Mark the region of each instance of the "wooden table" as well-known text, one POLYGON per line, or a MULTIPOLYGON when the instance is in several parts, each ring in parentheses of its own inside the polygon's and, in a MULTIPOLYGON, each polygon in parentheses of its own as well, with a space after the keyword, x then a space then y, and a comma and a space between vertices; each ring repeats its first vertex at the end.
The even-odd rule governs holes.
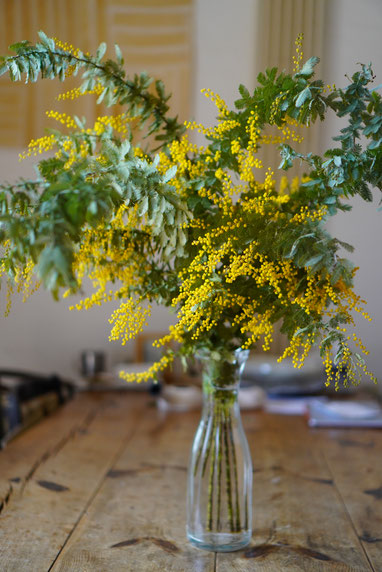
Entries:
POLYGON ((253 412, 242 414, 252 453, 254 468, 254 531, 251 545, 242 551, 229 554, 215 554, 199 550, 188 544, 185 534, 186 469, 191 441, 198 422, 199 412, 160 414, 148 395, 125 393, 81 394, 60 410, 20 436, 0 453, 0 570, 21 572, 64 571, 77 572, 210 571, 311 571, 382 571, 382 480, 381 469, 382 433, 377 430, 309 430, 304 419, 253 412))

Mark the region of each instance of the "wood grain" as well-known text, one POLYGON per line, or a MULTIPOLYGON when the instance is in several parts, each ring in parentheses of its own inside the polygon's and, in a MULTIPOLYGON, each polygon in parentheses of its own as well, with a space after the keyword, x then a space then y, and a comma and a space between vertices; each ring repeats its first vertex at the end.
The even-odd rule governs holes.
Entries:
POLYGON ((243 572, 248 570, 271 571, 279 570, 294 572, 299 570, 320 571, 372 570, 370 565, 341 499, 332 475, 323 456, 326 440, 318 433, 307 429, 305 420, 300 417, 286 417, 258 414, 244 417, 254 465, 253 500, 254 521, 253 540, 251 546, 242 551, 228 555, 217 555, 217 568, 218 572, 238 571, 243 572))
POLYGON ((130 441, 115 465, 110 470, 94 501, 79 523, 73 535, 54 566, 53 571, 93 570, 118 571, 123 570, 152 572, 161 571, 214 572, 214 554, 195 549, 187 542, 185 530, 186 515, 185 508, 186 479, 189 451, 197 423, 197 414, 172 414, 165 418, 151 409, 141 421, 134 439, 130 441))
POLYGON ((381 464, 382 433, 378 431, 308 429, 304 418, 248 412, 243 417, 254 463, 254 529, 252 542, 247 548, 236 553, 215 555, 192 547, 187 541, 185 531, 186 470, 191 443, 199 418, 199 412, 161 415, 146 394, 83 395, 19 437, 0 453, 0 571, 10 571, 127 572, 246 572, 250 570, 277 572, 378 571, 382 569, 382 497, 381 464))
POLYGON ((320 435, 320 444, 330 471, 333 476, 340 497, 372 566, 375 571, 382 570, 382 435, 380 431, 332 430, 320 435))
MULTIPOLYGON (((94 495, 122 446, 133 434, 139 414, 147 400, 142 396, 132 404, 117 396, 105 398, 89 420, 88 424, 72 434, 72 438, 66 440, 62 446, 38 463, 18 494, 13 494, 11 501, 1 515, 1 533, 0 554, 1 570, 14 571, 26 570, 40 572, 49 568, 94 495)), ((8 456, 12 451, 14 446, 10 445, 8 456)), ((46 440, 51 438, 48 433, 46 440)))
POLYGON ((28 480, 32 477, 37 468, 50 457, 56 454, 65 444, 69 440, 73 439, 77 433, 83 432, 99 410, 104 407, 103 400, 96 397, 91 399, 83 394, 77 395, 75 399, 62 407, 54 414, 38 423, 16 438, 1 452, 0 491, 0 504, 4 511, 13 494, 23 488, 28 480))

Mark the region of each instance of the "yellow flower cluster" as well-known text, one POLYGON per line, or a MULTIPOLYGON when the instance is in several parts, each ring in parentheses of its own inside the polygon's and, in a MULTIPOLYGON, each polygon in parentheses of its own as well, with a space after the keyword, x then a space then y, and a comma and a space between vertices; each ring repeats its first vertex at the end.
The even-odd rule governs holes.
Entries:
POLYGON ((283 175, 280 180, 279 187, 279 195, 285 196, 289 196, 285 194, 288 189, 289 189, 289 178, 284 175, 283 175))
POLYGON ((218 124, 216 127, 210 128, 206 127, 202 124, 198 123, 194 121, 191 122, 187 121, 184 124, 188 130, 197 130, 199 133, 211 138, 218 138, 227 132, 231 131, 231 130, 240 125, 238 121, 230 119, 226 119, 218 124))
POLYGON ((295 223, 302 224, 304 221, 309 220, 313 221, 316 220, 321 221, 326 215, 328 211, 327 207, 325 205, 321 206, 312 212, 307 205, 301 207, 298 213, 297 213, 290 219, 290 223, 295 223))
POLYGON ((290 293, 294 303, 304 309, 304 310, 307 315, 314 314, 320 316, 325 308, 329 299, 330 299, 329 293, 334 293, 333 289, 331 288, 329 279, 327 279, 327 283, 322 287, 318 287, 317 282, 321 277, 308 272, 307 279, 307 284, 304 293, 297 295, 294 290, 290 293))
MULTIPOLYGON (((62 142, 62 150, 68 154, 68 158, 64 165, 64 169, 69 170, 75 162, 79 156, 84 158, 88 156, 89 152, 89 144, 85 141, 80 141, 78 147, 74 141, 68 138, 62 142)), ((57 152, 56 157, 61 157, 62 153, 61 150, 57 152)))
POLYGON ((114 130, 120 133, 125 136, 129 133, 129 129, 128 124, 135 118, 128 117, 125 113, 114 116, 110 115, 105 116, 101 116, 96 119, 94 126, 92 130, 87 130, 88 133, 94 132, 98 136, 102 135, 105 131, 108 125, 114 130))
POLYGON ((117 310, 114 311, 109 321, 113 326, 109 338, 110 341, 121 340, 121 344, 125 345, 127 341, 136 337, 138 333, 140 333, 147 324, 147 319, 151 314, 151 305, 149 305, 145 308, 140 305, 138 301, 131 298, 124 302, 122 302, 117 310))
POLYGON ((70 116, 65 113, 61 113, 57 111, 51 110, 46 112, 46 114, 49 118, 53 118, 54 119, 58 122, 65 126, 69 129, 75 129, 78 127, 74 119, 70 116))
POLYGON ((228 217, 233 214, 233 205, 232 198, 233 196, 241 193, 244 189, 243 185, 234 185, 230 174, 226 173, 219 167, 215 172, 215 176, 221 183, 221 187, 218 192, 222 194, 222 197, 211 189, 201 188, 198 192, 199 196, 209 198, 214 204, 218 206, 224 216, 228 217))
POLYGON ((153 347, 159 348, 168 344, 173 341, 177 342, 178 343, 182 343, 183 339, 183 336, 179 329, 175 326, 170 324, 169 329, 169 334, 166 335, 161 338, 158 339, 153 342, 153 347))
POLYGON ((249 137, 248 144, 246 149, 240 149, 237 154, 237 158, 239 167, 240 179, 244 182, 254 184, 256 180, 253 169, 261 169, 263 165, 260 159, 256 156, 258 149, 260 130, 257 122, 259 118, 258 114, 256 110, 252 110, 251 112, 245 129, 249 137))
MULTIPOLYGON (((65 113, 61 113, 57 111, 51 110, 46 112, 47 116, 55 120, 71 130, 79 130, 76 134, 76 140, 71 139, 70 136, 63 136, 59 139, 54 133, 31 141, 27 150, 19 155, 20 160, 52 150, 58 145, 60 148, 55 155, 57 158, 61 158, 65 152, 68 156, 64 169, 69 170, 77 159, 88 157, 92 153, 87 136, 91 136, 100 137, 106 130, 108 126, 125 137, 129 132, 128 124, 135 118, 129 117, 124 113, 114 116, 101 116, 96 119, 93 128, 80 129, 73 118, 65 113)), ((98 160, 100 162, 104 161, 103 157, 99 155, 98 160)))
POLYGON ((188 130, 196 130, 200 133, 210 138, 220 139, 225 133, 229 132, 240 125, 239 121, 227 118, 229 117, 229 110, 224 100, 220 96, 209 89, 202 89, 201 92, 215 104, 219 112, 219 121, 218 125, 212 128, 205 127, 203 124, 187 121, 184 124, 188 130))
POLYGON ((258 141, 263 144, 267 144, 280 145, 289 141, 291 141, 299 144, 304 140, 303 136, 298 134, 295 130, 293 130, 287 125, 287 121, 285 120, 282 126, 276 126, 277 130, 281 131, 282 135, 264 134, 258 141))
POLYGON ((276 117, 279 112, 281 106, 283 102, 287 97, 287 93, 283 93, 275 97, 271 104, 270 111, 269 124, 273 126, 276 122, 276 117))
POLYGON ((278 217, 280 213, 274 209, 274 204, 281 204, 288 201, 290 197, 284 198, 286 197, 271 196, 271 192, 274 188, 275 182, 273 179, 273 173, 269 168, 266 173, 265 180, 263 184, 256 183, 256 190, 258 194, 253 197, 245 197, 239 200, 241 206, 244 212, 253 213, 261 216, 265 216, 268 205, 271 207, 274 217, 278 217))
POLYGON ((227 117, 229 114, 229 110, 225 102, 219 95, 215 93, 210 89, 205 89, 205 88, 201 90, 202 95, 203 94, 214 103, 223 117, 227 117))
MULTIPOLYGON (((6 307, 4 313, 5 316, 8 316, 10 312, 12 304, 12 296, 14 288, 13 282, 9 278, 6 282, 7 286, 6 297, 6 307)), ((5 258, 9 255, 10 247, 10 242, 11 241, 7 240, 1 245, 2 249, 4 258, 0 260, 0 281, 6 273, 5 258)))
POLYGON ((269 311, 256 315, 256 305, 252 299, 247 300, 242 296, 224 289, 224 293, 219 291, 219 280, 213 281, 216 275, 224 276, 226 284, 232 283, 240 277, 251 276, 259 287, 269 287, 273 289, 277 297, 283 298, 282 282, 287 287, 283 288, 288 292, 290 283, 295 284, 297 272, 290 261, 285 261, 277 265, 256 251, 257 244, 252 242, 242 254, 237 254, 233 244, 235 239, 234 231, 239 229, 240 221, 236 220, 226 224, 221 228, 208 231, 193 243, 199 245, 199 251, 187 269, 179 274, 182 281, 180 294, 172 303, 180 307, 177 324, 172 328, 171 334, 163 339, 167 342, 171 339, 182 339, 184 332, 192 332, 192 339, 197 340, 206 332, 216 326, 224 311, 236 308, 233 325, 241 324, 241 333, 248 333, 248 340, 244 347, 249 347, 263 335, 263 350, 269 349, 272 338, 273 327, 271 318, 273 306, 269 311), (228 232, 233 236, 217 247, 220 237, 228 232), (223 262, 228 256, 229 264, 223 262))
POLYGON ((167 368, 172 362, 175 356, 171 354, 164 354, 159 361, 154 363, 147 371, 140 373, 133 373, 121 372, 120 375, 121 378, 128 382, 138 382, 136 383, 146 382, 151 379, 156 380, 157 374, 167 368))
POLYGON ((256 249, 258 243, 254 242, 247 247, 242 254, 236 254, 232 257, 226 273, 225 279, 227 283, 232 283, 240 277, 251 277, 259 288, 265 287, 269 287, 273 290, 275 297, 279 299, 279 303, 286 305, 293 301, 293 297, 298 281, 298 271, 291 261, 287 260, 276 263, 263 254, 259 253, 256 249))
POLYGON ((56 38, 53 38, 56 48, 62 49, 61 50, 71 54, 76 57, 78 57, 80 52, 81 51, 77 48, 76 48, 71 44, 67 42, 64 42, 56 38))
POLYGON ((294 65, 293 72, 296 73, 299 71, 300 67, 303 57, 303 52, 302 47, 304 35, 301 32, 297 37, 295 41, 296 51, 296 55, 293 56, 293 63, 294 65))
MULTIPOLYGON (((179 196, 185 196, 185 191, 184 178, 189 179, 197 178, 203 175, 206 169, 206 162, 204 159, 196 160, 191 160, 192 154, 204 156, 205 150, 203 146, 199 146, 189 141, 187 134, 179 141, 173 141, 169 148, 169 154, 163 152, 159 152, 159 163, 157 167, 158 171, 164 175, 170 168, 175 166, 177 169, 175 176, 171 179, 171 185, 174 186, 179 196)), ((139 154, 136 156, 144 156, 143 152, 139 148, 135 151, 139 154)))
POLYGON ((332 84, 327 84, 325 88, 323 89, 323 93, 326 93, 328 91, 335 91, 337 88, 335 84, 334 83, 332 84))
POLYGON ((239 140, 237 139, 233 139, 235 140, 231 141, 231 151, 232 155, 234 155, 238 154, 241 148, 241 145, 239 140))
POLYGON ((52 150, 55 146, 57 142, 57 137, 53 134, 33 140, 31 140, 28 146, 27 150, 19 154, 19 160, 22 160, 32 156, 36 156, 45 152, 52 150))
MULTIPOLYGON (((335 286, 337 292, 330 286, 329 281, 325 288, 329 298, 337 307, 337 311, 348 315, 348 322, 354 325, 354 320, 351 313, 354 311, 362 315, 367 321, 371 321, 371 318, 368 313, 364 310, 363 305, 365 305, 366 301, 361 299, 351 288, 345 285, 342 279, 340 279, 335 286)), ((357 267, 353 271, 354 275, 357 269, 357 267)))
MULTIPOLYGON (((138 207, 129 208, 122 204, 109 228, 100 227, 87 229, 79 250, 76 254, 73 267, 78 283, 81 284, 84 277, 88 276, 93 282, 94 293, 90 296, 85 298, 70 308, 79 310, 91 308, 113 300, 122 300, 118 308, 113 313, 109 321, 112 325, 109 341, 121 340, 122 346, 139 333, 147 323, 147 319, 151 312, 151 306, 143 307, 140 299, 134 299, 130 294, 130 288, 136 288, 143 279, 143 272, 146 266, 144 258, 138 256, 133 244, 128 241, 129 234, 132 229, 139 227, 138 207), (114 235, 115 231, 124 232, 124 249, 115 245, 114 235), (113 283, 115 286, 112 290, 109 285, 113 283)), ((146 373, 129 376, 121 375, 127 380, 145 381, 153 377, 160 370, 168 365, 169 360, 163 359, 146 373)), ((71 291, 67 291, 64 296, 68 296, 71 291)))
POLYGON ((231 241, 229 240, 216 249, 212 248, 212 234, 207 234, 194 243, 199 243, 200 249, 188 268, 180 273, 180 278, 183 279, 179 294, 173 301, 173 306, 181 306, 178 315, 178 323, 171 329, 171 338, 176 340, 183 337, 183 331, 192 332, 192 339, 196 340, 205 332, 210 330, 217 325, 219 317, 225 308, 234 306, 238 303, 237 296, 226 291, 220 292, 215 282, 211 279, 221 264, 223 259, 232 250, 231 241))
MULTIPOLYGON (((328 388, 334 381, 334 385, 336 392, 340 387, 340 382, 342 382, 346 388, 349 384, 349 382, 353 385, 358 385, 362 379, 362 374, 368 376, 374 383, 378 383, 376 377, 368 370, 362 357, 357 354, 354 354, 346 344, 342 342, 341 347, 341 357, 335 369, 333 366, 331 353, 332 347, 326 348, 325 353, 324 361, 326 376, 326 380, 325 384, 328 388), (346 379, 342 379, 343 372, 346 372, 346 379)), ((363 353, 367 354, 368 352, 364 351, 363 353)))
POLYGON ((29 259, 23 269, 20 270, 16 273, 15 282, 18 286, 18 292, 23 292, 23 303, 41 286, 41 282, 35 278, 35 265, 32 259, 29 259))
MULTIPOLYGON (((23 293, 23 297, 22 301, 24 302, 40 287, 41 283, 35 276, 35 265, 32 259, 28 259, 23 267, 20 266, 16 268, 13 281, 7 278, 6 308, 4 312, 4 316, 8 316, 10 312, 12 303, 12 298, 14 291, 14 285, 16 285, 16 291, 19 293, 23 293)), ((10 243, 7 239, 2 246, 4 258, 9 254, 10 243)), ((0 280, 6 271, 4 260, 0 261, 0 280)))
POLYGON ((129 209, 123 204, 119 209, 109 228, 105 229, 102 225, 96 228, 88 228, 85 234, 79 250, 75 255, 73 269, 80 285, 85 275, 89 277, 93 283, 94 293, 89 297, 85 298, 69 309, 85 310, 112 300, 118 300, 129 296, 130 287, 137 285, 143 280, 141 270, 146 268, 144 261, 138 258, 133 244, 128 242, 129 232, 139 224, 137 208, 129 209), (114 241, 114 231, 123 231, 126 239, 124 249, 116 247, 114 241), (113 290, 107 288, 112 282, 121 285, 113 290), (89 272, 90 266, 94 269, 89 272))
POLYGON ((280 362, 289 356, 292 357, 292 363, 295 368, 300 369, 304 364, 306 358, 315 340, 314 335, 308 334, 306 339, 305 339, 298 335, 296 333, 292 338, 288 347, 284 351, 282 355, 278 358, 278 362, 280 362))
POLYGON ((248 307, 243 309, 248 320, 241 328, 241 333, 248 333, 248 339, 242 346, 243 349, 247 349, 256 343, 259 339, 263 338, 262 351, 269 351, 272 341, 272 337, 274 330, 274 326, 271 320, 271 310, 260 313, 262 314, 256 313, 255 305, 251 305, 248 307), (248 310, 252 312, 250 314, 248 310))
MULTIPOLYGON (((57 39, 58 38, 53 38, 55 43, 56 48, 58 48, 65 52, 70 53, 72 56, 77 57, 80 55, 80 50, 67 42, 63 42, 57 39)), ((65 77, 70 77, 74 71, 75 67, 73 66, 69 66, 65 73, 65 77)))
MULTIPOLYGON (((373 382, 377 382, 375 376, 367 370, 363 358, 349 349, 348 342, 353 342, 365 356, 369 353, 359 337, 354 333, 341 341, 341 356, 334 372, 331 355, 332 347, 326 348, 324 361, 327 379, 326 384, 328 386, 334 381, 336 390, 338 390, 341 379, 342 372, 346 370, 348 379, 352 384, 357 385, 361 380, 362 372, 369 377, 373 382)), ((327 310, 325 315, 332 317, 338 314, 346 317, 346 322, 354 327, 353 311, 360 313, 366 320, 371 321, 370 316, 364 311, 363 306, 366 302, 355 294, 351 288, 345 285, 341 278, 334 287, 330 286, 329 279, 323 289, 329 300, 335 304, 335 307, 327 310)), ((342 335, 347 332, 347 328, 340 328, 338 325, 337 329, 342 335)), ((346 381, 342 380, 347 385, 346 381)), ((352 272, 355 273, 357 269, 352 272)))
POLYGON ((14 290, 14 286, 13 282, 9 281, 7 283, 6 302, 6 307, 4 312, 4 316, 7 317, 9 314, 11 310, 12 304, 12 299, 14 290))
POLYGON ((78 98, 84 95, 95 95, 99 96, 103 92, 104 88, 100 83, 97 83, 93 89, 89 90, 82 90, 81 87, 74 88, 58 95, 56 99, 59 101, 68 100, 73 100, 78 98))

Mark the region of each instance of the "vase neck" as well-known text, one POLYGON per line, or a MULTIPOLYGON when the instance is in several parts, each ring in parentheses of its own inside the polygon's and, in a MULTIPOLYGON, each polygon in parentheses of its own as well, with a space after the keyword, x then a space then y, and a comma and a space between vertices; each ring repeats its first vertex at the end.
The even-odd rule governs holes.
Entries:
POLYGON ((203 366, 203 389, 205 394, 214 393, 217 391, 229 392, 238 392, 242 372, 249 352, 246 350, 236 350, 230 354, 220 355, 214 352, 204 355, 202 360, 203 366))
POLYGON ((203 416, 213 416, 219 415, 223 412, 227 415, 231 413, 233 414, 233 418, 239 415, 239 402, 238 404, 239 382, 235 387, 219 388, 204 385, 203 392, 203 416))

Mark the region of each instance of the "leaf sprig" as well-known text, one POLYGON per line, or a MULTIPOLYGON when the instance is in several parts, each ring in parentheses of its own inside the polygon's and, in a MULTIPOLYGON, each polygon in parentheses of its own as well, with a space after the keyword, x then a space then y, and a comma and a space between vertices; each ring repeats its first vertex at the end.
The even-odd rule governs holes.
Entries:
POLYGON ((35 82, 40 78, 45 79, 59 78, 63 82, 68 75, 77 75, 81 70, 83 81, 80 88, 84 92, 94 89, 97 83, 102 84, 103 90, 98 99, 98 103, 104 102, 108 107, 118 104, 125 106, 130 115, 137 118, 142 128, 148 121, 147 136, 155 133, 155 139, 165 144, 180 138, 185 129, 175 118, 168 117, 169 106, 167 104, 169 97, 165 92, 164 83, 158 79, 155 83, 155 94, 148 90, 153 80, 146 73, 136 74, 133 79, 127 78, 123 65, 123 60, 119 47, 115 46, 117 60, 103 59, 106 51, 106 44, 102 43, 93 57, 79 50, 75 54, 58 48, 52 38, 48 38, 44 32, 39 32, 40 42, 33 45, 28 41, 13 44, 10 48, 17 56, 3 57, 0 61, 0 75, 8 72, 12 81, 19 81, 24 77, 26 83, 35 82))

